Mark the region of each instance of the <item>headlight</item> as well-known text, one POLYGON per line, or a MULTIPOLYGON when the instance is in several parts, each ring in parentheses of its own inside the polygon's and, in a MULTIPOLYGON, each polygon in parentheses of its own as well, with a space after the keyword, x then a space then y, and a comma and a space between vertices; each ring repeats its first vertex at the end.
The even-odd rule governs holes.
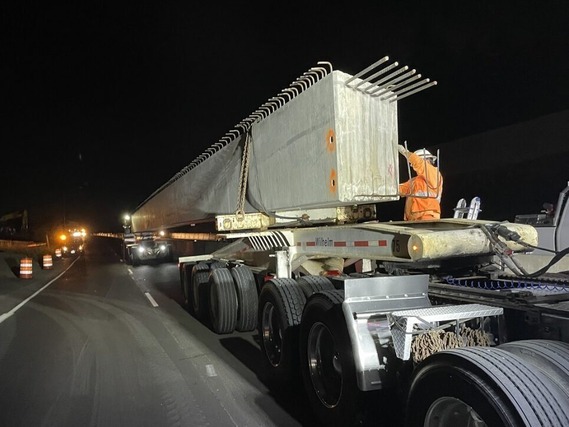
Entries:
POLYGON ((167 249, 166 245, 163 244, 159 246, 161 252, 162 251, 166 251, 166 247, 167 249))
POLYGON ((144 253, 144 248, 143 246, 139 246, 137 249, 139 253, 142 253, 140 254, 144 253))

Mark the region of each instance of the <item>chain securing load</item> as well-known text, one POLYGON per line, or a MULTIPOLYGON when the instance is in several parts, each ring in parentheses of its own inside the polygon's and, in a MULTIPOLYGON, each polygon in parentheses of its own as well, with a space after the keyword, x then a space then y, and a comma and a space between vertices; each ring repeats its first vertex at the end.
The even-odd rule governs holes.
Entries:
POLYGON ((427 331, 429 332, 420 331, 419 334, 414 336, 411 346, 411 350, 413 362, 417 363, 420 362, 436 352, 448 349, 469 346, 491 346, 491 341, 487 333, 479 329, 474 329, 462 324, 458 333, 451 331, 445 331, 438 329, 427 331))

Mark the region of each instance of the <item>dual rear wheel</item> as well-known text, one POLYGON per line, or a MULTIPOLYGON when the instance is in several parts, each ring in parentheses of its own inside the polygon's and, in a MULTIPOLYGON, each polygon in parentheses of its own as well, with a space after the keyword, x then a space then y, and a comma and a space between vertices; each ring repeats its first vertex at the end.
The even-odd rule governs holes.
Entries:
POLYGON ((250 269, 245 266, 237 266, 230 269, 225 263, 219 262, 209 263, 201 262, 194 265, 189 264, 182 266, 183 289, 184 297, 187 309, 199 320, 203 322, 210 322, 212 329, 219 334, 226 334, 235 331, 251 331, 255 329, 257 312, 258 298, 255 279, 250 269))

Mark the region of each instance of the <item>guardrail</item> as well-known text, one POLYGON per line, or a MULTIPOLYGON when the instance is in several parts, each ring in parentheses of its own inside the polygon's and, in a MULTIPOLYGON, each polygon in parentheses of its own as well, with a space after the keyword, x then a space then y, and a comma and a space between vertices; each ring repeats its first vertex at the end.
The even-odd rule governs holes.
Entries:
POLYGON ((45 242, 24 241, 12 240, 6 240, 0 239, 0 249, 5 248, 10 249, 33 248, 47 246, 45 242))
POLYGON ((124 234, 122 233, 93 233, 90 235, 100 237, 106 237, 123 239, 124 238, 124 234))
MULTIPOLYGON (((218 241, 223 239, 220 235, 213 233, 172 233, 164 237, 176 240, 213 241, 218 241)), ((116 238, 120 239, 124 239, 124 233, 93 233, 92 236, 105 237, 116 238)))

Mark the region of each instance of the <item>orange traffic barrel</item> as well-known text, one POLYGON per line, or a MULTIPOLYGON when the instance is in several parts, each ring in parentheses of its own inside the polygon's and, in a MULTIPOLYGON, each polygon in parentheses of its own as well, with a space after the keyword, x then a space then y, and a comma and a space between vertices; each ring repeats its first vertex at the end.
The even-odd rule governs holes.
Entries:
POLYGON ((60 248, 56 248, 58 249, 55 249, 55 255, 57 258, 61 258, 62 254, 62 252, 60 248))
POLYGON ((53 267, 53 260, 51 255, 49 254, 45 254, 47 255, 43 255, 42 264, 43 269, 52 269, 53 267))
POLYGON ((32 258, 25 257, 20 260, 20 278, 31 279, 32 277, 32 258))

